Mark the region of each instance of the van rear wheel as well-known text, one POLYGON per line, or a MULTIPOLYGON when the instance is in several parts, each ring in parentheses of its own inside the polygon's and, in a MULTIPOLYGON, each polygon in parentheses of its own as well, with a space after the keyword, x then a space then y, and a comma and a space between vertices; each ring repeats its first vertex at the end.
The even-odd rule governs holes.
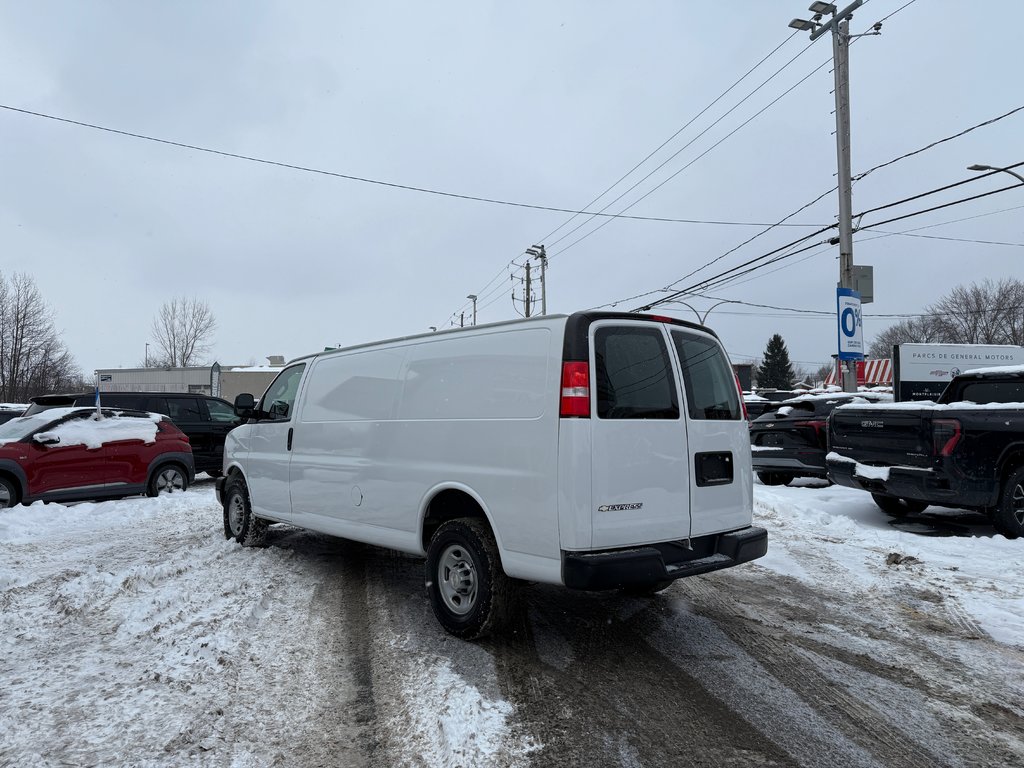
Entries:
POLYGON ((444 629, 452 635, 468 640, 482 638, 499 629, 506 621, 511 599, 512 583, 502 569, 496 542, 486 523, 473 517, 447 521, 434 534, 428 547, 425 577, 429 600, 435 616, 444 629))

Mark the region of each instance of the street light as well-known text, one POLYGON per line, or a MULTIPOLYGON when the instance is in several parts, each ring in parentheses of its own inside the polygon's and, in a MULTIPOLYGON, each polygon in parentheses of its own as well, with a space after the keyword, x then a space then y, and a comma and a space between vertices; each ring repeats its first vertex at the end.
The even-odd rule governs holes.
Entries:
POLYGON ((1024 182, 1024 177, 1008 168, 1002 167, 996 167, 988 165, 979 164, 975 164, 967 167, 968 170, 977 171, 999 171, 1007 173, 1013 176, 1022 182, 1024 182))
POLYGON ((149 366, 149 360, 148 353, 149 343, 145 343, 145 367, 148 368, 149 366))
POLYGON ((472 301, 473 309, 473 315, 472 324, 474 327, 477 323, 477 295, 471 294, 466 297, 472 301))
POLYGON ((701 325, 706 325, 706 321, 708 316, 712 310, 721 305, 729 303, 739 303, 734 300, 725 300, 719 301, 707 309, 702 316, 693 306, 686 302, 678 300, 674 300, 666 303, 672 303, 681 304, 687 307, 695 313, 701 325))

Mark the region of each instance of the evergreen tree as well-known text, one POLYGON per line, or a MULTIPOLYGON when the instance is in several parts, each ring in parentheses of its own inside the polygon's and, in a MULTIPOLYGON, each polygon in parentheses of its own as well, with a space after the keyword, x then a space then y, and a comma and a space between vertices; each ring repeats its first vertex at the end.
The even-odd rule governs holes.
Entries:
POLYGON ((763 356, 763 360, 757 371, 758 386, 762 388, 789 389, 794 379, 794 373, 785 343, 780 334, 774 334, 768 342, 763 356))

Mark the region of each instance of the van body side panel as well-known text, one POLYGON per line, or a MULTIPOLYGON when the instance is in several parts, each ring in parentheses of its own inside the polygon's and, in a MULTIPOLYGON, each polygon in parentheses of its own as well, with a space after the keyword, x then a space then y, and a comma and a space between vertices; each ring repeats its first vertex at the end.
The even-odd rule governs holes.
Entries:
POLYGON ((313 529, 422 555, 420 512, 432 488, 463 487, 485 503, 504 562, 516 563, 509 575, 532 579, 558 571, 559 558, 556 504, 557 388, 555 365, 551 362, 552 328, 565 320, 553 320, 546 324, 469 331, 322 356, 312 365, 295 434, 291 470, 293 522, 313 529), (519 556, 505 557, 513 549, 519 556))
POLYGON ((507 574, 517 578, 538 578, 559 566, 556 464, 557 460, 560 333, 564 318, 525 327, 495 329, 440 338, 410 348, 403 375, 403 388, 398 414, 398 462, 411 489, 421 494, 403 504, 415 510, 423 492, 439 483, 452 483, 471 488, 486 506, 507 574), (534 557, 546 564, 535 572, 528 566, 534 557))
POLYGON ((385 527, 410 533, 415 529, 402 519, 402 511, 393 501, 401 496, 393 487, 402 482, 402 472, 394 470, 397 434, 394 423, 400 389, 399 377, 406 353, 403 347, 386 347, 318 358, 312 365, 303 394, 293 445, 290 475, 294 524, 334 533, 338 521, 366 526, 385 527))

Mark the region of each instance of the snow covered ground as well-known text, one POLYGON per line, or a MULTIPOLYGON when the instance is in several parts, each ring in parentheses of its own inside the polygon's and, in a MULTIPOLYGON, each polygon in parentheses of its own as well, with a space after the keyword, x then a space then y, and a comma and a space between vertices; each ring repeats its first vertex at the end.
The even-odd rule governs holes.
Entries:
MULTIPOLYGON (((265 550, 246 550, 224 540, 220 510, 208 480, 184 494, 69 506, 36 504, 0 512, 0 765, 266 766, 321 765, 527 765, 545 744, 517 724, 517 710, 495 682, 494 659, 489 649, 445 638, 434 626, 423 594, 394 590, 368 570, 351 570, 345 542, 308 536, 292 547, 287 529, 265 550), (408 631, 410 617, 432 630, 408 631), (444 649, 460 649, 456 665, 444 649)), ((962 664, 987 678, 1017 674, 1017 692, 1024 663, 1024 542, 999 538, 978 516, 943 510, 894 526, 863 492, 808 483, 801 487, 755 487, 755 515, 771 534, 770 554, 744 571, 742 583, 768 583, 789 577, 851 595, 851 604, 873 595, 887 643, 896 643, 901 632, 928 643, 929 622, 916 620, 938 605, 956 623, 962 664), (974 653, 969 638, 991 638, 1006 648, 1006 658, 991 658, 991 643, 974 653)), ((838 620, 816 628, 859 652, 878 653, 879 641, 844 634, 838 620)), ((683 585, 670 590, 667 604, 688 616, 683 585)), ((412 564, 395 560, 407 582, 412 564)), ((1006 703, 1020 718, 1021 701, 1006 703)))

